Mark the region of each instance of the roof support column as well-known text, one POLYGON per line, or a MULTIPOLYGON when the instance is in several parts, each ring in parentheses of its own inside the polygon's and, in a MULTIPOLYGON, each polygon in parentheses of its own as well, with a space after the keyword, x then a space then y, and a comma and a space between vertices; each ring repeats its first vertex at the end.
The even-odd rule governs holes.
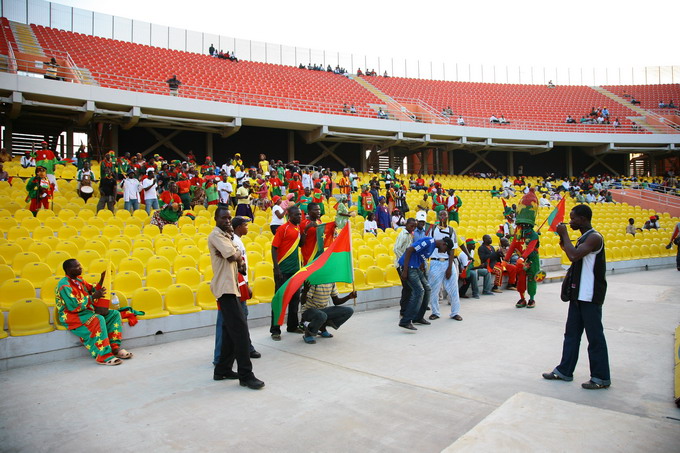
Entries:
POLYGON ((214 157, 213 138, 213 133, 209 132, 206 132, 205 135, 206 142, 205 145, 206 156, 212 158, 210 159, 214 161, 214 157))
POLYGON ((513 175, 514 171, 514 151, 508 151, 507 154, 507 164, 506 175, 510 175, 509 176, 513 175))
POLYGON ((110 127, 110 138, 111 148, 115 151, 117 155, 121 155, 119 153, 119 136, 118 132, 119 132, 117 124, 111 124, 110 127))
POLYGON ((3 146, 8 152, 8 153, 12 154, 13 146, 12 133, 13 135, 13 120, 7 119, 4 126, 3 141, 3 146))
POLYGON ((66 130, 66 157, 69 158, 73 158, 75 153, 74 151, 73 128, 69 126, 66 130))
POLYGON ((292 131, 288 131, 287 142, 288 162, 291 162, 295 160, 295 149, 294 132, 292 131))
POLYGON ((448 174, 450 175, 454 175, 454 152, 452 149, 450 152, 449 150, 448 163, 448 174))
POLYGON ((570 145, 567 149, 567 176, 571 178, 574 174, 573 169, 573 149, 570 145))

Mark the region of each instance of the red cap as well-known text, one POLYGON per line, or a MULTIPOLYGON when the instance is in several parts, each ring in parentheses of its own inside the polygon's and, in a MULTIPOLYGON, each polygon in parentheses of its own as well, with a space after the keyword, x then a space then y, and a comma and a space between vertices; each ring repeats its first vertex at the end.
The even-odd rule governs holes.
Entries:
POLYGON ((277 195, 272 198, 272 203, 275 204, 281 200, 281 197, 277 195))

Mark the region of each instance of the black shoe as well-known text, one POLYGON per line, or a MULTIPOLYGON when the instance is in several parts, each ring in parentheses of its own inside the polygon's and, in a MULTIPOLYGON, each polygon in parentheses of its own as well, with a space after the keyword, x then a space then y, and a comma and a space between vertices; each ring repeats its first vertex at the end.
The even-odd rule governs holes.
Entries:
POLYGON ((434 320, 439 319, 439 316, 433 314, 429 316, 429 320, 434 320))
POLYGON ((291 333, 304 334, 304 329, 299 327, 295 328, 297 329, 291 330, 287 330, 287 332, 291 333))
POLYGON ((415 324, 428 325, 432 324, 430 322, 423 318, 419 319, 421 320, 414 321, 415 324))
POLYGON ((250 352, 250 358, 257 359, 261 358, 261 353, 255 350, 250 352))
POLYGON ((238 379, 238 375, 235 371, 230 371, 226 374, 220 374, 214 373, 213 378, 215 381, 226 380, 226 379, 233 380, 238 379))
POLYGON ((260 389, 264 387, 265 383, 254 376, 246 380, 241 380, 240 383, 241 386, 247 387, 251 389, 260 389))
POLYGON ((281 334, 273 333, 275 334, 271 334, 271 336, 272 340, 277 341, 281 341, 281 334))
POLYGON ((542 377, 547 380, 555 380, 570 381, 570 378, 569 380, 565 379, 553 372, 550 372, 546 373, 542 373, 542 377))
POLYGON ((602 389, 606 389, 610 386, 596 383, 591 380, 590 380, 586 382, 581 384, 582 388, 590 390, 602 389))
POLYGON ((400 327, 410 330, 414 331, 418 329, 411 323, 405 325, 399 324, 399 328, 400 327))

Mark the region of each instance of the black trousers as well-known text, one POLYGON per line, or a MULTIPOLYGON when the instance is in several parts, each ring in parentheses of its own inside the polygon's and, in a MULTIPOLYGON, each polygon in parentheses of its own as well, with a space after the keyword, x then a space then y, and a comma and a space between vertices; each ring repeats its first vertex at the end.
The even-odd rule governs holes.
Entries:
POLYGON ((240 380, 245 380, 254 377, 249 351, 250 341, 248 326, 247 321, 242 306, 240 302, 235 294, 223 294, 218 300, 219 305, 222 316, 222 345, 220 353, 220 359, 214 370, 214 374, 225 374, 232 370, 234 361, 237 363, 237 371, 240 380))
MULTIPOLYGON (((293 295, 289 303, 287 310, 287 332, 295 332, 300 324, 298 314, 300 302, 300 297, 299 299, 300 292, 296 291, 293 295)), ((272 310, 271 315, 271 321, 270 334, 281 334, 281 329, 278 323, 278 319, 274 319, 274 314, 272 310)), ((276 290, 278 290, 288 279, 295 274, 289 274, 283 273, 281 279, 276 279, 276 290)))

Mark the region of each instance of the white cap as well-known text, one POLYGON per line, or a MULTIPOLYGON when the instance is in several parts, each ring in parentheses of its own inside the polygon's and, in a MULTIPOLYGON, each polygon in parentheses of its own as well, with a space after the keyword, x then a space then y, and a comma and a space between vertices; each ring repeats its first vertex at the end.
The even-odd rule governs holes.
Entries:
POLYGON ((425 221, 427 220, 427 216, 425 211, 418 211, 416 218, 417 221, 425 221))

